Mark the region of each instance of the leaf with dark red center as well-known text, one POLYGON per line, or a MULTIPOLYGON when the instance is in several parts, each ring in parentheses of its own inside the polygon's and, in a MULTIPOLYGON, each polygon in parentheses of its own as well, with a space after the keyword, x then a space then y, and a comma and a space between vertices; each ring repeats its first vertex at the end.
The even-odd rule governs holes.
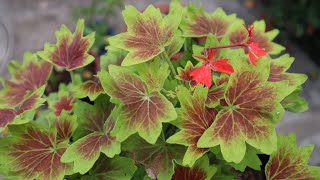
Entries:
POLYGON ((142 80, 146 83, 147 87, 150 92, 157 91, 161 91, 165 82, 165 81, 170 73, 169 69, 169 65, 166 63, 162 63, 160 59, 157 59, 149 63, 145 63, 137 65, 137 69, 138 73, 142 80))
POLYGON ((209 90, 208 94, 207 95, 206 103, 207 107, 214 108, 218 105, 220 104, 220 100, 224 98, 224 95, 226 91, 227 83, 227 82, 220 85, 218 85, 209 90))
POLYGON ((57 136, 56 138, 57 142, 61 142, 65 141, 69 142, 69 141, 77 127, 77 118, 74 114, 73 116, 69 115, 66 111, 63 111, 59 117, 53 116, 55 117, 50 117, 50 122, 52 125, 52 126, 56 128, 57 132, 57 136))
POLYGON ((95 101, 93 106, 87 103, 80 101, 77 102, 75 106, 74 112, 78 117, 78 124, 79 124, 78 128, 75 133, 76 139, 80 138, 95 132, 104 132, 104 125, 106 121, 110 115, 112 110, 115 106, 108 104, 109 100, 108 96, 106 95, 100 95, 95 101))
POLYGON ((196 163, 190 168, 191 167, 186 167, 179 165, 176 166, 174 170, 174 173, 172 177, 172 180, 210 180, 217 170, 217 168, 209 163, 209 160, 207 156, 203 156, 203 157, 196 161, 196 163))
POLYGON ((7 175, 12 178, 17 177, 14 179, 35 179, 62 180, 65 174, 69 174, 72 166, 69 164, 61 163, 60 158, 65 151, 67 146, 66 143, 58 144, 56 140, 56 131, 48 131, 34 125, 30 125, 25 125, 10 127, 10 132, 14 135, 2 139, 0 151, 0 161, 4 168, 7 168, 7 175))
POLYGON ((297 87, 304 83, 307 79, 307 76, 303 74, 290 73, 286 72, 290 67, 294 60, 294 58, 289 56, 290 55, 286 54, 276 59, 271 59, 270 68, 270 74, 268 80, 268 81, 273 82, 283 81, 285 80, 289 81, 289 86, 297 87))
POLYGON ((270 65, 268 61, 258 61, 257 66, 249 65, 243 60, 241 65, 239 60, 238 66, 240 70, 231 75, 225 95, 225 100, 226 104, 219 113, 215 121, 199 140, 198 147, 206 148, 220 145, 222 154, 226 161, 238 163, 244 158, 246 149, 246 142, 261 151, 262 153, 271 154, 276 148, 276 134, 274 126, 274 123, 280 120, 284 114, 284 110, 280 103, 287 95, 291 93, 294 89, 289 87, 287 82, 285 81, 273 83, 274 82, 267 82, 269 74, 269 69, 270 65))
POLYGON ((10 124, 22 124, 28 122, 32 120, 28 113, 30 112, 32 116, 34 116, 33 115, 32 111, 36 109, 40 106, 46 101, 40 97, 44 94, 44 92, 45 86, 42 86, 42 87, 38 89, 23 101, 22 101, 20 105, 14 106, 12 107, 14 108, 0 108, 0 132, 1 132, 10 124))
MULTIPOLYGON (((284 47, 280 45, 273 42, 274 38, 279 34, 279 30, 275 29, 271 31, 265 32, 266 28, 266 25, 264 20, 260 20, 262 21, 255 21, 253 24, 254 28, 252 31, 252 43, 255 43, 259 45, 259 47, 266 51, 266 53, 271 54, 278 54, 285 49, 284 47)), ((228 34, 230 40, 232 44, 241 43, 246 43, 247 38, 248 34, 247 30, 243 27, 244 22, 242 21, 240 22, 234 23, 231 28, 230 26, 230 31, 228 34)))
POLYGON ((320 167, 308 166, 307 164, 310 156, 314 147, 313 145, 307 145, 300 147, 296 147, 296 138, 294 134, 290 134, 286 137, 280 134, 278 137, 278 147, 277 151, 272 154, 266 166, 265 172, 267 180, 290 180, 294 179, 313 180, 320 179, 320 167))
POLYGON ((217 8, 215 12, 211 14, 204 12, 203 8, 197 7, 193 5, 189 5, 188 10, 187 8, 188 14, 187 18, 183 18, 183 20, 180 26, 181 27, 183 31, 183 35, 186 37, 206 37, 210 33, 214 35, 219 39, 227 33, 230 26, 233 22, 237 20, 236 16, 235 14, 229 15, 226 14, 221 8, 217 8))
POLYGON ((111 180, 130 180, 132 177, 137 168, 133 160, 128 158, 122 157, 107 158, 106 156, 101 155, 100 157, 95 164, 88 174, 81 178, 84 180, 104 180, 102 179, 111 180))
POLYGON ((64 111, 71 112, 73 109, 75 100, 73 96, 69 91, 70 91, 70 86, 67 86, 63 84, 62 83, 59 87, 59 92, 57 93, 51 93, 48 98, 49 109, 52 109, 54 113, 56 116, 60 116, 61 112, 64 111))
POLYGON ((177 68, 178 72, 178 74, 176 78, 177 78, 183 81, 188 82, 189 82, 191 86, 195 86, 197 83, 196 81, 192 80, 192 76, 190 74, 194 69, 194 68, 193 64, 189 61, 188 60, 187 64, 186 64, 184 69, 183 69, 180 67, 177 68))
POLYGON ((71 146, 69 146, 65 153, 62 157, 62 162, 74 162, 74 171, 83 174, 87 172, 94 164, 99 157, 100 151, 109 157, 112 157, 117 154, 121 153, 120 144, 110 133, 113 130, 115 121, 109 109, 110 109, 106 104, 108 99, 104 98, 99 98, 95 103, 95 105, 93 106, 83 102, 78 102, 78 104, 75 111, 79 118, 79 128, 82 133, 91 132, 90 133, 74 142, 71 146))
POLYGON ((205 131, 207 129, 208 129, 213 122, 217 113, 215 109, 206 108, 205 103, 207 97, 208 89, 198 85, 195 89, 192 96, 190 91, 183 87, 181 87, 177 93, 177 95, 181 105, 181 108, 177 109, 178 115, 178 119, 172 122, 171 122, 182 130, 168 138, 167 142, 173 144, 179 144, 183 145, 188 146, 186 153, 183 160, 183 165, 187 165, 191 167, 195 162, 198 159, 210 149, 206 148, 197 148, 197 143, 199 139, 205 131))
POLYGON ((50 76, 52 67, 51 64, 45 61, 40 61, 36 55, 29 52, 25 52, 23 64, 21 65, 14 61, 11 62, 8 67, 13 79, 4 81, 3 86, 4 88, 1 90, 0 95, 1 102, 0 103, 0 107, 12 107, 17 105, 21 103, 30 92, 32 93, 35 90, 46 84, 47 80, 50 76))
POLYGON ((115 127, 111 134, 116 136, 117 140, 121 142, 123 141, 131 135, 138 132, 140 136, 150 143, 155 143, 161 132, 162 126, 162 122, 169 122, 175 119, 177 115, 171 102, 166 99, 159 91, 150 91, 147 87, 146 83, 137 75, 123 67, 111 65, 109 69, 110 74, 105 71, 101 71, 98 75, 104 89, 108 95, 112 97, 112 100, 118 104, 119 114, 117 121, 116 119, 115 127))
POLYGON ((183 146, 177 145, 171 145, 160 139, 154 144, 150 144, 138 136, 134 135, 134 136, 129 137, 126 141, 122 143, 122 150, 130 155, 130 156, 136 163, 144 165, 144 166, 149 177, 153 179, 164 180, 170 179, 174 172, 174 161, 178 162, 180 163, 182 159, 185 149, 183 146))
POLYGON ((179 34, 175 34, 177 30, 181 20, 181 10, 177 9, 169 13, 170 14, 163 17, 159 9, 154 8, 155 7, 151 5, 141 14, 137 9, 132 6, 126 6, 126 8, 123 12, 123 16, 128 28, 128 32, 122 33, 113 37, 109 38, 110 45, 119 48, 130 51, 129 53, 125 58, 122 63, 123 66, 128 66, 141 63, 148 61, 165 51, 165 47, 169 46, 173 40, 174 36, 178 36, 179 34))
POLYGON ((43 51, 39 51, 37 54, 42 58, 53 64, 66 69, 67 71, 71 71, 78 68, 86 66, 94 60, 94 56, 89 55, 88 52, 90 48, 94 42, 95 33, 92 33, 84 37, 83 38, 84 24, 84 20, 82 19, 78 21, 75 32, 72 34, 68 28, 64 25, 62 25, 60 30, 55 33, 57 40, 57 44, 50 44, 46 43, 43 51))
POLYGON ((74 96, 78 98, 82 98, 89 97, 90 100, 93 101, 101 94, 105 92, 104 91, 100 82, 97 82, 89 80, 81 84, 76 86, 73 88, 74 96))
POLYGON ((307 76, 303 74, 290 73, 286 72, 290 67, 294 60, 295 59, 291 57, 287 54, 275 59, 271 59, 270 70, 270 74, 268 80, 268 81, 273 82, 283 81, 285 80, 289 81, 289 86, 295 87, 298 88, 295 92, 284 99, 281 103, 284 107, 287 110, 295 112, 302 112, 307 110, 308 108, 308 104, 303 98, 299 97, 299 89, 298 87, 304 83, 307 79, 307 76))

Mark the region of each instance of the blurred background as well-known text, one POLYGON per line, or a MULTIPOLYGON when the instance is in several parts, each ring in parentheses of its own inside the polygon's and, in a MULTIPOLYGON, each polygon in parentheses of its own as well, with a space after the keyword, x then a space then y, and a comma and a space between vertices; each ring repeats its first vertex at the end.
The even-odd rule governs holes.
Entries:
MULTIPOLYGON (((286 52, 291 54, 296 59, 290 71, 294 72, 307 74, 310 77, 304 86, 303 97, 309 101, 310 105, 309 111, 302 113, 286 113, 284 118, 277 127, 277 131, 281 133, 296 132, 299 145, 312 143, 317 146, 310 161, 311 164, 320 164, 320 56, 316 53, 320 52, 320 0, 181 0, 185 4, 191 2, 198 4, 202 4, 207 11, 212 12, 218 7, 222 7, 227 13, 237 13, 239 17, 244 18, 249 24, 257 19, 265 19, 268 29, 278 28, 281 32, 276 41, 287 48, 286 52)), ((142 10, 149 4, 155 4, 165 10, 170 0, 71 0, 0 0, 0 76, 8 78, 8 73, 6 69, 6 65, 11 58, 22 62, 23 52, 27 50, 32 51, 40 50, 45 42, 55 42, 54 32, 59 29, 61 24, 65 24, 73 28, 77 18, 85 18, 87 25, 86 31, 90 33, 94 28, 101 40, 96 42, 96 51, 104 51, 98 48, 105 43, 104 36, 111 35, 121 32, 124 28, 124 23, 121 16, 121 9, 128 4, 133 4, 142 10)))

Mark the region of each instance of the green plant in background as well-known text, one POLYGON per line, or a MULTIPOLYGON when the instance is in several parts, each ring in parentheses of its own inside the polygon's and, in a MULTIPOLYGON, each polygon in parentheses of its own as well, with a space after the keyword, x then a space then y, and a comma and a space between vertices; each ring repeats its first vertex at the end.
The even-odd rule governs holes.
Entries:
POLYGON ((0 91, 0 131, 4 135, 0 140, 0 171, 6 179, 119 179, 200 180, 241 178, 247 171, 260 172, 260 178, 271 180, 290 179, 320 179, 320 168, 306 165, 313 148, 312 145, 297 147, 295 135, 276 135, 275 126, 282 118, 286 110, 296 112, 305 111, 308 105, 299 95, 302 84, 308 79, 304 74, 286 73, 294 59, 287 55, 274 59, 269 54, 279 54, 284 48, 272 41, 280 31, 274 30, 265 33, 265 22, 258 21, 247 27, 235 14, 228 15, 220 8, 211 14, 192 4, 184 8, 178 1, 171 1, 169 15, 161 14, 160 10, 151 5, 142 13, 132 6, 126 6, 123 15, 128 31, 109 38, 109 51, 101 59, 101 70, 90 80, 81 79, 79 71, 94 61, 94 57, 88 53, 93 46, 95 33, 84 35, 84 20, 79 20, 73 33, 64 25, 56 32, 57 44, 45 44, 44 49, 34 54, 26 52, 23 65, 13 62, 8 65, 13 79, 3 81, 4 88, 0 91), (60 84, 58 91, 44 95, 48 79, 52 74, 52 67, 59 67, 70 73, 71 81, 67 84, 60 84), (266 164, 259 158, 262 153, 270 158, 266 164), (175 61, 171 61, 177 52, 184 53, 175 61))
POLYGON ((77 19, 82 18, 86 21, 84 33, 89 35, 92 31, 96 33, 96 40, 93 49, 96 53, 102 47, 106 45, 106 35, 112 31, 112 30, 108 21, 108 17, 112 16, 116 16, 118 10, 123 8, 123 1, 121 0, 91 0, 90 5, 86 6, 79 6, 74 8, 73 11, 73 15, 74 19, 77 19))

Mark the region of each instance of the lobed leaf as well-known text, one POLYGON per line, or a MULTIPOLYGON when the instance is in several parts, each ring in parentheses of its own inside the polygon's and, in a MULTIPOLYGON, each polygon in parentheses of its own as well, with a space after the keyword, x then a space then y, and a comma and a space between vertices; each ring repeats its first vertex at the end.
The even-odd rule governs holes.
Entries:
POLYGON ((66 151, 61 158, 61 162, 74 162, 74 171, 83 174, 89 171, 100 156, 100 152, 102 152, 109 157, 112 157, 117 154, 121 153, 120 143, 116 141, 115 137, 110 135, 115 123, 111 113, 106 106, 101 103, 105 103, 105 101, 99 99, 99 101, 93 106, 83 102, 79 102, 77 106, 76 112, 83 111, 77 115, 81 118, 80 123, 80 128, 86 131, 93 131, 85 136, 79 139, 69 146, 66 151), (90 128, 93 127, 93 129, 90 128))
POLYGON ((77 98, 82 98, 89 97, 90 100, 93 101, 101 94, 104 93, 103 87, 102 86, 100 82, 97 82, 95 81, 90 80, 74 87, 73 88, 74 96, 77 98))
POLYGON ((181 87, 177 93, 177 95, 181 105, 181 108, 177 109, 178 119, 172 122, 170 122, 179 127, 180 131, 167 139, 167 142, 173 144, 179 144, 189 146, 183 159, 183 165, 187 165, 191 167, 196 161, 198 159, 204 155, 210 149, 206 148, 198 148, 197 143, 199 139, 203 134, 210 126, 213 122, 218 110, 206 108, 205 104, 207 96, 208 89, 198 85, 195 89, 192 96, 190 91, 183 87, 181 87))
POLYGON ((22 65, 18 64, 15 60, 9 63, 8 68, 12 76, 11 80, 6 80, 3 84, 3 88, 0 92, 0 97, 2 100, 0 103, 0 107, 11 107, 19 105, 23 101, 25 100, 26 96, 38 89, 44 85, 45 85, 51 73, 52 67, 49 62, 39 60, 38 57, 30 52, 25 52, 22 65))
POLYGON ((179 34, 175 34, 177 30, 180 23, 182 14, 178 9, 171 11, 168 16, 163 17, 158 8, 157 10, 154 6, 150 5, 142 14, 137 9, 132 6, 127 6, 123 12, 123 16, 128 28, 128 32, 122 33, 113 37, 109 38, 110 45, 119 48, 124 49, 129 51, 129 53, 124 59, 122 63, 123 66, 128 66, 141 63, 148 61, 152 59, 164 51, 165 51, 165 47, 170 45, 174 38, 174 36, 179 36, 179 34))
POLYGON ((88 51, 94 42, 95 33, 94 32, 84 37, 83 35, 84 27, 84 20, 82 19, 78 21, 75 32, 71 33, 69 29, 64 25, 61 26, 60 30, 55 33, 57 40, 57 44, 53 44, 45 43, 44 50, 37 53, 40 57, 57 66, 64 68, 68 71, 71 71, 85 66, 92 62, 95 59, 94 56, 89 55, 88 51))
MULTIPOLYGON (((263 49, 268 53, 274 55, 278 54, 285 49, 284 47, 280 45, 273 42, 274 38, 279 34, 279 30, 276 29, 266 32, 266 24, 264 20, 259 20, 261 21, 257 21, 253 22, 254 30, 253 28, 252 35, 252 43, 256 43, 260 45, 258 46, 263 49)), ((235 44, 236 43, 242 43, 246 41, 247 39, 248 34, 247 30, 243 27, 244 22, 243 21, 239 22, 233 24, 228 34, 230 41, 235 44)))
POLYGON ((207 156, 203 156, 198 160, 196 162, 190 169, 190 167, 186 167, 179 165, 176 166, 174 172, 173 177, 172 175, 172 180, 208 180, 212 179, 213 175, 216 173, 217 169, 214 165, 210 165, 209 160, 207 156))
POLYGON ((89 172, 88 175, 86 175, 81 179, 86 180, 99 180, 103 179, 112 180, 130 180, 132 177, 137 168, 135 165, 133 160, 128 158, 118 156, 113 158, 112 159, 105 156, 100 156, 100 157, 97 161, 93 167, 89 172))
POLYGON ((64 111, 70 112, 73 111, 75 99, 73 95, 73 94, 70 93, 71 86, 67 86, 63 84, 62 83, 59 87, 59 89, 58 93, 52 93, 47 97, 48 101, 49 109, 53 110, 53 111, 56 116, 60 116, 63 110, 64 111))
POLYGON ((145 168, 149 177, 153 179, 166 180, 171 178, 174 172, 174 165, 173 160, 180 162, 182 159, 185 148, 179 145, 172 145, 168 144, 163 140, 159 138, 155 144, 150 144, 137 136, 132 136, 123 143, 122 151, 129 153, 130 157, 137 163, 144 165, 145 168))
POLYGON ((24 116, 31 112, 33 117, 33 115, 32 111, 36 109, 42 105, 45 101, 45 100, 41 98, 41 97, 44 92, 45 86, 42 86, 42 87, 34 91, 29 97, 25 98, 26 99, 20 103, 22 104, 12 107, 14 108, 0 108, 0 132, 1 132, 8 126, 6 125, 15 124, 23 124, 32 120, 32 118, 26 117, 24 116))
POLYGON ((60 116, 56 117, 57 116, 51 117, 51 122, 52 126, 56 128, 57 132, 56 142, 61 142, 65 141, 69 142, 73 134, 77 127, 77 116, 75 115, 69 115, 67 111, 63 111, 60 116))
POLYGON ((283 117, 284 111, 280 103, 287 95, 291 93, 294 89, 289 87, 287 82, 285 81, 275 83, 267 82, 270 64, 266 61, 259 61, 256 67, 243 62, 243 67, 239 63, 240 70, 231 75, 225 95, 225 107, 222 103, 222 109, 218 114, 216 119, 209 129, 203 134, 198 143, 198 147, 212 147, 220 145, 222 154, 226 161, 238 163, 244 158, 246 149, 246 143, 247 143, 261 151, 262 153, 271 154, 276 148, 276 132, 273 124, 283 117))
POLYGON ((309 156, 310 156, 313 149, 313 145, 308 145, 300 147, 296 147, 296 138, 294 134, 289 134, 288 136, 278 135, 278 150, 272 153, 268 163, 267 163, 265 171, 267 180, 275 180, 304 179, 308 179, 313 180, 320 179, 320 167, 307 166, 309 156))
POLYGON ((218 8, 211 14, 204 12, 203 8, 195 7, 194 5, 190 5, 187 9, 188 14, 187 18, 184 18, 180 26, 183 31, 183 35, 186 37, 205 37, 209 35, 210 33, 214 35, 219 39, 220 39, 228 32, 229 28, 233 22, 237 20, 236 15, 234 14, 228 15, 220 8, 218 8))
POLYGON ((119 113, 115 125, 114 130, 110 133, 116 136, 117 140, 121 142, 128 138, 131 135, 138 132, 140 136, 150 143, 154 144, 159 136, 162 128, 162 122, 168 122, 174 120, 177 116, 173 106, 159 91, 151 91, 147 89, 146 84, 140 77, 125 68, 111 65, 109 67, 110 74, 105 71, 101 71, 98 75, 106 93, 114 99, 118 105, 119 103, 118 109, 119 113))
POLYGON ((60 158, 65 151, 68 146, 64 143, 58 144, 56 140, 56 133, 53 129, 49 131, 37 126, 28 124, 29 125, 14 126, 10 127, 10 132, 14 135, 3 139, 1 139, 0 157, 1 156, 0 160, 8 176, 17 179, 24 179, 55 180, 62 180, 65 174, 69 174, 72 167, 71 165, 60 162, 60 158))

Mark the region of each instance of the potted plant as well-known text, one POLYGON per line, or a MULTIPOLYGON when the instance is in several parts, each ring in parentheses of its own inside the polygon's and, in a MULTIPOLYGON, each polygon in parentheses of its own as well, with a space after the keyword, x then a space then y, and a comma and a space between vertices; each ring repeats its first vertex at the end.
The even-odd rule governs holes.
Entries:
POLYGON ((84 36, 84 20, 79 20, 73 33, 64 25, 56 32, 57 44, 45 44, 44 49, 36 53, 26 52, 22 65, 12 61, 8 67, 13 78, 2 82, 4 87, 1 91, 0 116, 0 129, 3 136, 0 141, 0 160, 2 176, 8 179, 140 179, 178 180, 185 179, 191 180, 228 179, 319 179, 319 167, 308 166, 307 162, 313 146, 296 147, 295 135, 276 135, 275 126, 281 119, 286 110, 298 112, 307 110, 307 104, 299 95, 300 87, 308 77, 304 75, 285 72, 294 60, 287 54, 274 59, 270 55, 277 54, 285 48, 271 41, 279 33, 276 29, 265 33, 265 22, 258 21, 248 26, 234 14, 228 15, 219 7, 212 15, 192 4, 184 7, 177 1, 172 1, 168 15, 161 14, 160 10, 151 5, 143 12, 139 12, 134 6, 127 6, 123 12, 123 17, 127 25, 127 31, 108 38, 108 52, 101 57, 101 69, 93 79, 84 81, 75 70, 88 65, 94 61, 94 57, 88 53, 94 42, 94 33, 84 36), (70 83, 60 85, 58 91, 44 95, 48 78, 51 74, 52 67, 59 67, 70 73, 70 83), (178 60, 172 61, 171 57, 182 49, 184 53, 178 60), (194 38, 204 38, 204 42, 198 41, 194 38))

